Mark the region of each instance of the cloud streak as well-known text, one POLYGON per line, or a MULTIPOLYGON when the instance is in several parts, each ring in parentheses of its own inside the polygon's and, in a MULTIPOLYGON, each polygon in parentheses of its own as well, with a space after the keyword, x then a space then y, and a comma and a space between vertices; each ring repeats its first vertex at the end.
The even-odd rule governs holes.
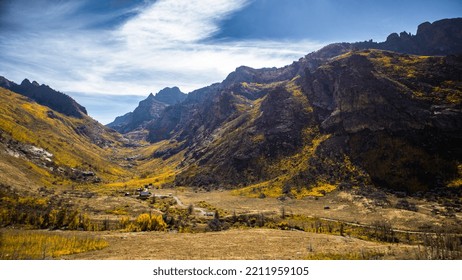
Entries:
MULTIPOLYGON (((25 10, 20 7, 25 1, 18 1, 7 11, 6 24, 0 31, 0 51, 3 57, 0 63, 0 74, 18 82, 27 77, 68 93, 74 92, 109 95, 146 95, 150 92, 156 92, 167 86, 178 86, 186 92, 223 80, 229 72, 242 65, 258 68, 263 67, 283 66, 313 50, 319 48, 322 44, 305 41, 215 41, 211 39, 220 29, 220 22, 247 5, 248 0, 160 0, 152 3, 146 1, 137 7, 99 14, 80 12, 88 2, 39 0, 25 10), (136 15, 123 22, 107 28, 91 28, 95 26, 127 14, 136 15), (37 9, 37 4, 47 8, 37 9)), ((115 116, 126 112, 113 112, 115 116)))
POLYGON ((193 43, 210 37, 219 30, 217 23, 231 13, 245 6, 247 0, 207 0, 203 1, 191 0, 163 0, 157 2, 130 21, 123 25, 119 33, 131 43, 156 44, 162 44, 167 47, 181 43, 193 43), (141 41, 137 41, 140 37, 144 39, 141 41))
POLYGON ((7 59, 0 63, 2 74, 21 78, 26 75, 31 78, 51 83, 58 88, 65 91, 98 92, 109 94, 142 94, 160 89, 165 86, 179 85, 188 91, 223 79, 226 74, 238 66, 245 64, 254 67, 282 65, 320 46, 309 42, 269 42, 265 41, 243 42, 211 42, 206 40, 219 31, 219 21, 246 5, 247 1, 241 0, 162 0, 150 5, 122 25, 112 30, 89 30, 83 27, 96 20, 91 17, 73 16, 81 6, 66 2, 51 7, 43 12, 49 16, 48 21, 36 21, 39 15, 29 15, 33 7, 26 10, 15 9, 24 20, 26 30, 17 34, 2 31, 1 49, 7 59))

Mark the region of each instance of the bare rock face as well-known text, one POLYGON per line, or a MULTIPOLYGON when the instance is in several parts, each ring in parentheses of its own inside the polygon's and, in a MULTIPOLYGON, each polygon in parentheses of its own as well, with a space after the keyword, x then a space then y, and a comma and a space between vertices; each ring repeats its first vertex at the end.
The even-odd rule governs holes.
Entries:
POLYGON ((442 131, 455 132, 461 129, 462 112, 460 106, 460 92, 455 88, 444 92, 436 92, 446 84, 451 84, 459 79, 458 75, 462 74, 462 58, 436 58, 424 60, 394 53, 374 51, 365 51, 335 60, 321 67, 313 73, 307 73, 306 80, 306 93, 316 109, 318 118, 321 123, 321 127, 327 131, 354 133, 364 130, 375 131, 386 130, 392 132, 415 130, 423 129, 427 127, 437 128, 442 131), (408 79, 400 74, 386 69, 380 61, 388 59, 397 60, 395 67, 399 67, 400 60, 403 66, 412 61, 417 70, 409 69, 407 71, 419 71, 419 77, 408 79), (459 97, 452 100, 449 96, 451 91, 459 97), (419 64, 414 61, 419 59, 423 60, 419 64), (426 78, 432 76, 431 81, 426 78))
POLYGON ((395 189, 413 192, 441 185, 441 182, 457 175, 457 159, 462 157, 462 151, 459 144, 462 139, 462 93, 460 87, 456 86, 462 73, 462 57, 420 57, 375 50, 355 51, 323 65, 313 72, 307 72, 306 78, 305 91, 312 104, 321 129, 325 132, 347 137, 346 145, 336 147, 342 148, 366 170, 376 184, 395 189))
POLYGON ((366 57, 359 55, 353 55, 346 59, 333 62, 326 67, 322 67, 307 77, 307 93, 314 106, 319 109, 318 117, 321 122, 321 127, 327 131, 343 131, 349 133, 353 133, 365 130, 375 131, 388 129, 392 131, 423 128, 430 117, 430 112, 422 108, 412 100, 410 90, 403 87, 399 84, 391 81, 385 77, 373 74, 374 66, 366 57), (415 116, 427 116, 427 121, 423 118, 419 119, 415 116), (407 93, 409 98, 405 98, 407 93))
POLYGON ((250 83, 268 83, 287 80, 295 76, 298 70, 297 64, 293 64, 288 66, 280 68, 270 68, 254 69, 250 67, 245 66, 241 66, 237 68, 234 72, 230 73, 227 77, 222 83, 224 87, 227 87, 237 83, 245 82, 250 83))
POLYGON ((160 102, 164 103, 168 105, 173 105, 181 102, 186 99, 187 95, 181 91, 178 87, 167 87, 159 91, 154 97, 151 93, 150 97, 152 97, 156 100, 160 102))

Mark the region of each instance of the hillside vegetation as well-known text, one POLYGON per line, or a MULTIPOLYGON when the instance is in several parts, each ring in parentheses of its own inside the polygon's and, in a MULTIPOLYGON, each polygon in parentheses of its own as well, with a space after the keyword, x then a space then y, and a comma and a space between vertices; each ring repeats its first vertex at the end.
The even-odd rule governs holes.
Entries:
POLYGON ((112 132, 89 117, 77 118, 66 116, 36 103, 25 97, 0 87, 0 101, 3 105, 0 109, 0 141, 2 157, 2 182, 11 182, 13 178, 18 177, 16 181, 23 182, 22 186, 40 184, 47 186, 54 184, 70 184, 74 181, 79 182, 97 183, 102 180, 111 180, 118 179, 128 172, 110 160, 114 147, 122 145, 120 141, 121 136, 112 132))

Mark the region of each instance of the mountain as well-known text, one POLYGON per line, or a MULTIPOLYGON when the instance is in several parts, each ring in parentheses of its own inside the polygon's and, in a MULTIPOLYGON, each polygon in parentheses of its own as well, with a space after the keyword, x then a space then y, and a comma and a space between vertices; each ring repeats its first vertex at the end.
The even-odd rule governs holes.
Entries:
POLYGON ((0 87, 2 87, 30 98, 40 104, 48 107, 56 111, 64 114, 68 116, 79 118, 83 118, 87 113, 86 109, 69 96, 63 93, 54 90, 46 85, 40 85, 35 81, 31 83, 28 79, 23 80, 23 82, 19 85, 0 76, 0 87))
POLYGON ((437 21, 433 23, 426 22, 419 25, 417 31, 416 36, 406 32, 402 32, 398 35, 397 33, 393 33, 388 36, 386 41, 381 43, 366 42, 362 43, 356 43, 355 46, 361 48, 373 48, 420 55, 442 55, 461 54, 462 44, 462 18, 457 18, 453 19, 445 19, 437 21))
POLYGON ((462 152, 460 146, 462 135, 462 122, 461 103, 462 58, 453 54, 462 54, 460 18, 420 25, 417 35, 394 40, 392 35, 385 43, 366 42, 332 44, 285 67, 257 69, 239 67, 222 82, 191 92, 183 102, 168 107, 154 120, 147 125, 151 143, 166 140, 177 144, 158 149, 152 156, 165 159, 180 153, 185 156, 175 184, 207 188, 214 187, 233 188, 247 186, 240 191, 247 194, 280 195, 284 194, 301 195, 307 190, 332 186, 359 187, 374 185, 411 193, 447 186, 460 181, 462 152), (398 53, 397 50, 404 50, 409 53, 398 53))
POLYGON ((157 93, 153 98, 158 101, 164 103, 168 105, 173 105, 181 102, 186 98, 186 94, 182 92, 181 91, 178 87, 166 87, 157 93))
POLYGON ((332 139, 345 139, 345 144, 340 144, 336 148, 344 148, 347 155, 368 173, 373 183, 395 189, 413 192, 443 185, 458 176, 462 154, 460 145, 462 138, 462 89, 460 82, 462 71, 462 57, 432 57, 407 55, 384 51, 366 50, 349 53, 330 62, 305 76, 305 93, 312 103, 316 119, 321 130, 332 135, 332 139))
POLYGON ((27 81, 18 86, 3 78, 0 85, 11 90, 1 89, 0 146, 3 180, 12 185, 43 181, 49 185, 56 181, 81 181, 87 183, 106 181, 126 182, 126 178, 145 183, 169 184, 207 189, 214 188, 236 189, 237 194, 256 197, 302 197, 313 193, 324 194, 335 189, 367 190, 372 185, 401 192, 413 193, 458 190, 462 180, 462 59, 460 18, 421 25, 417 35, 399 36, 401 41, 391 39, 381 43, 368 42, 331 44, 284 67, 256 69, 240 66, 221 82, 184 94, 177 88, 166 88, 155 95, 151 94, 132 112, 117 119, 108 126, 126 134, 131 143, 115 131, 101 125, 84 114, 76 102, 74 114, 67 111, 68 101, 63 106, 45 107, 13 90, 23 91, 40 100, 42 91, 56 92, 48 87, 27 81), (139 137, 128 137, 133 133, 143 134, 152 144, 132 145, 139 137), (406 52, 397 52, 397 46, 406 52), (430 36, 440 36, 433 41, 430 36))
POLYGON ((173 87, 171 88, 167 87, 160 91, 155 95, 151 94, 144 100, 140 101, 138 107, 134 111, 118 117, 111 123, 106 125, 109 127, 121 133, 127 133, 134 130, 142 128, 149 122, 157 119, 166 107, 182 102, 186 98, 186 94, 182 93, 178 87, 173 87))
MULTIPOLYGON (((126 171, 111 159, 111 149, 123 146, 124 140, 118 133, 114 132, 82 113, 79 118, 61 113, 61 108, 54 110, 20 94, 4 88, 0 88, 0 101, 2 105, 0 109, 0 182, 27 191, 44 186, 67 185, 77 183, 96 183, 121 177, 126 171)), ((39 95, 45 88, 35 85, 29 85, 31 89, 37 88, 39 95)), ((51 89, 46 90, 50 92, 56 92, 51 89)), ((80 108, 80 105, 76 104, 76 108, 80 108)))
MULTIPOLYGON (((462 46, 462 18, 439 20, 433 23, 424 23, 419 25, 416 36, 405 32, 398 34, 394 33, 389 36, 385 42, 379 43, 369 41, 354 43, 339 43, 329 45, 316 52, 309 54, 295 63, 279 69, 275 68, 255 69, 244 66, 239 67, 224 80, 220 85, 214 87, 222 88, 229 87, 240 82, 266 83, 287 80, 303 74, 306 68, 312 71, 333 57, 355 50, 368 49, 377 49, 423 55, 444 55, 461 54, 462 46)), ((160 140, 159 135, 163 135, 170 134, 169 130, 174 123, 166 117, 160 117, 165 120, 155 123, 159 118, 159 114, 154 114, 144 113, 135 118, 143 121, 133 121, 131 112, 121 117, 119 117, 112 123, 108 125, 122 133, 126 133, 133 130, 142 123, 148 123, 152 121, 151 127, 154 127, 148 137, 153 141, 160 140), (165 122, 169 123, 169 128, 167 128, 165 122)), ((174 120, 179 117, 178 106, 165 114, 174 114, 170 117, 174 120)), ((194 92, 194 96, 202 95, 201 92, 210 90, 201 89, 194 92)), ((189 98, 188 105, 194 98, 189 98)), ((159 112, 163 111, 163 109, 156 111, 159 112)))

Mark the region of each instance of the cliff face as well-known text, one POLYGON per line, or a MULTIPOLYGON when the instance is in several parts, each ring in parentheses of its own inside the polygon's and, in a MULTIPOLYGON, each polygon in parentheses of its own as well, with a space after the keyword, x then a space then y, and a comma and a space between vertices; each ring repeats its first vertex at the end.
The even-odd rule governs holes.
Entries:
POLYGON ((307 73, 306 80, 306 93, 318 112, 317 116, 321 123, 322 128, 327 131, 343 131, 347 133, 353 133, 365 130, 376 131, 385 130, 394 132, 413 129, 422 129, 426 127, 436 127, 445 131, 456 131, 462 128, 457 122, 460 117, 460 110, 456 108, 460 102, 459 86, 455 86, 458 82, 462 65, 461 58, 424 57, 401 55, 395 53, 375 51, 360 51, 348 55, 344 58, 335 60, 319 68, 313 73, 307 73))
POLYGON ((462 59, 458 57, 430 57, 412 56, 380 51, 358 51, 346 55, 322 66, 314 72, 306 74, 305 91, 312 104, 321 129, 328 133, 347 136, 347 154, 362 166, 376 183, 401 190, 414 191, 437 185, 457 175, 458 162, 462 155, 459 144, 462 138, 462 117, 460 76, 462 72, 462 59))

